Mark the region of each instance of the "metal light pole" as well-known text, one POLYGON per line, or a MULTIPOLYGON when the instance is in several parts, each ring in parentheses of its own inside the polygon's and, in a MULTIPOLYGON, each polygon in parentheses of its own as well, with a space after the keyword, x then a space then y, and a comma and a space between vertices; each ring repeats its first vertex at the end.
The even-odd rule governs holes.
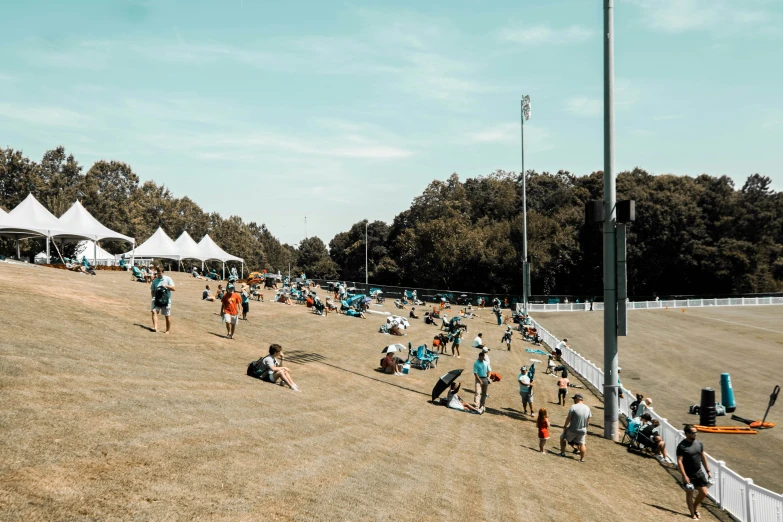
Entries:
POLYGON ((368 229, 369 221, 367 221, 365 225, 365 258, 366 262, 365 264, 366 286, 366 291, 369 292, 368 279, 368 229))
POLYGON ((530 294, 530 269, 527 248, 527 230, 526 207, 526 176, 524 162, 524 121, 530 119, 531 113, 531 104, 529 95, 524 95, 521 101, 521 167, 523 190, 523 265, 523 313, 528 314, 528 302, 530 294))
POLYGON ((618 354, 617 321, 616 266, 616 202, 614 132, 614 85, 613 18, 614 0, 604 0, 604 171, 604 237, 603 241, 604 315, 604 437, 614 441, 618 440, 618 354))

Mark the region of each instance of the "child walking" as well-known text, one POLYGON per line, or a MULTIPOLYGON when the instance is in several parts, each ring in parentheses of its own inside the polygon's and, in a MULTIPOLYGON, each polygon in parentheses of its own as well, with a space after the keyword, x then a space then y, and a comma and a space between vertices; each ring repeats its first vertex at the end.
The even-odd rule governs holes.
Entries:
POLYGON ((550 421, 548 420, 546 408, 540 408, 538 414, 537 423, 539 442, 539 447, 542 454, 546 454, 545 445, 549 437, 549 433, 550 421))

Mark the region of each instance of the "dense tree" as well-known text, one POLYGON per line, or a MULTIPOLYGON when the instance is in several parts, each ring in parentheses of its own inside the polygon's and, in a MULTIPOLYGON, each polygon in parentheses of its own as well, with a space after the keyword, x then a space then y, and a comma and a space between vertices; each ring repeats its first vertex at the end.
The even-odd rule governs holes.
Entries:
MULTIPOLYGON (((281 244, 263 224, 247 223, 235 215, 224 219, 218 214, 208 214, 188 197, 176 198, 167 187, 148 181, 142 183, 129 165, 116 161, 97 161, 84 175, 80 165, 62 146, 45 153, 40 163, 28 160, 21 152, 10 149, 0 150, 0 206, 9 211, 31 193, 56 216, 62 215, 77 199, 103 224, 140 242, 145 240, 160 226, 174 239, 186 230, 197 242, 206 232, 224 249, 244 259, 249 270, 261 269, 286 271, 290 262, 295 267, 298 253, 295 247, 281 244)), ((31 257, 44 249, 43 239, 21 241, 22 256, 31 257)), ((129 249, 126 243, 105 240, 102 245, 108 252, 119 253, 129 249)), ((0 239, 0 253, 8 255, 16 251, 11 241, 0 239)), ((65 255, 72 255, 75 245, 65 245, 65 255)))
MULTIPOLYGON (((754 173, 738 192, 729 177, 653 175, 639 168, 619 174, 617 182, 618 199, 636 199, 638 220, 630 226, 628 240, 629 288, 631 295, 766 292, 783 290, 783 194, 771 191, 769 179, 754 173)), ((409 208, 396 216, 388 229, 386 244, 376 245, 379 253, 386 252, 394 269, 375 275, 372 261, 370 275, 373 282, 483 292, 520 294, 523 233, 521 175, 498 171, 487 176, 469 179, 463 183, 455 173, 444 181, 433 181, 409 208)), ((534 294, 574 294, 590 297, 602 294, 602 226, 584 224, 584 202, 602 197, 602 171, 579 177, 566 171, 537 173, 526 172, 528 253, 532 268, 532 290, 534 294)), ((354 279, 363 274, 363 221, 336 235, 330 243, 330 255, 340 268, 340 277, 354 279)))
MULTIPOLYGON (((501 171, 461 181, 457 174, 430 183, 391 223, 361 221, 332 237, 328 249, 320 238, 307 238, 297 246, 283 244, 262 224, 246 223, 239 217, 205 213, 192 199, 175 197, 166 187, 150 181, 141 182, 129 165, 116 161, 98 161, 82 174, 83 167, 62 146, 45 153, 40 162, 31 161, 15 149, 0 150, 0 207, 10 211, 30 193, 58 216, 78 198, 93 215, 110 228, 143 241, 160 226, 174 238, 186 230, 196 241, 208 232, 223 249, 245 258, 248 268, 297 273, 304 271, 311 277, 364 281, 366 245, 369 279, 375 283, 518 295, 522 285, 520 264, 523 250, 522 174, 501 171)), ((757 174, 750 175, 738 191, 729 177, 654 175, 638 168, 617 176, 617 199, 636 199, 637 219, 628 230, 629 292, 635 296, 764 292, 783 291, 783 193, 772 191, 770 178, 757 174)), ((533 294, 575 294, 589 297, 602 294, 602 226, 584 224, 584 202, 602 197, 602 171, 579 177, 563 170, 556 173, 527 171, 527 232, 533 294)), ((29 257, 44 249, 42 240, 22 241, 22 254, 29 257)), ((103 247, 112 252, 123 252, 128 245, 106 241, 103 247)), ((0 239, 0 253, 11 254, 14 249, 12 242, 0 239)))

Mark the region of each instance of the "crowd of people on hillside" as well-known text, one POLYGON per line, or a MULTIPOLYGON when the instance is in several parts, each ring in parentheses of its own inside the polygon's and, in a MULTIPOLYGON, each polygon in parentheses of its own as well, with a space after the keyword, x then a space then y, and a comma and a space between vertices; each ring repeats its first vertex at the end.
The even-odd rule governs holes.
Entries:
MULTIPOLYGON (((706 496, 711 477, 702 444, 696 440, 696 428, 685 426, 686 438, 677 446, 676 463, 686 487, 686 500, 692 519, 699 519, 699 506, 706 496)), ((492 369, 489 352, 483 333, 478 332, 471 345, 478 353, 472 367, 474 382, 472 403, 465 401, 459 394, 463 384, 455 380, 449 384, 445 403, 449 408, 479 414, 485 413, 491 383, 501 379, 492 369)), ((244 284, 237 290, 235 270, 225 288, 219 283, 215 294, 207 283, 202 293, 202 301, 220 302, 219 314, 226 329, 226 339, 234 339, 238 320, 247 320, 250 298, 264 300, 259 287, 244 284)), ((639 395, 631 406, 632 416, 628 428, 640 450, 654 454, 661 461, 669 461, 665 442, 660 431, 660 421, 652 415, 652 398, 639 395)), ((470 303, 449 321, 446 311, 451 307, 442 301, 423 315, 424 323, 433 324, 440 318, 442 331, 433 338, 433 354, 446 355, 451 342, 451 355, 460 358, 460 345, 468 326, 461 319, 475 317, 470 303)), ((175 283, 165 272, 163 266, 153 265, 139 273, 150 284, 152 331, 158 332, 160 315, 165 318, 165 334, 172 332, 172 292, 176 291, 175 283)), ((566 447, 570 446, 581 462, 585 462, 587 428, 592 414, 581 393, 576 393, 567 414, 559 440, 560 456, 566 456, 566 447)), ((517 377, 523 416, 535 417, 540 452, 545 453, 552 425, 546 408, 535 409, 534 401, 536 386, 533 363, 530 368, 523 364, 517 377)), ((316 286, 301 282, 288 288, 295 288, 309 309, 324 315, 341 310, 348 316, 363 317, 368 301, 362 301, 360 306, 338 307, 334 300, 344 301, 349 295, 345 284, 334 285, 334 299, 330 294, 322 304, 316 286)), ((287 386, 296 392, 300 391, 288 367, 283 366, 283 351, 279 344, 272 344, 267 355, 249 365, 248 373, 264 381, 287 386)), ((571 349, 565 337, 548 355, 546 373, 557 377, 557 405, 566 406, 569 387, 582 387, 569 381, 568 367, 563 362, 564 351, 571 349)), ((381 361, 381 372, 394 375, 402 375, 407 362, 390 351, 381 361)), ((520 315, 518 328, 526 341, 535 342, 538 334, 528 316, 520 315)), ((387 318, 388 334, 403 335, 402 330, 408 327, 407 320, 394 316, 387 318)), ((508 324, 501 338, 501 344, 510 350, 514 329, 508 324)), ((492 303, 492 312, 496 317, 498 325, 502 325, 501 301, 496 298, 492 303)), ((279 292, 275 301, 291 304, 290 292, 279 292)), ((419 319, 413 306, 408 314, 410 319, 419 319)), ((203 278, 194 268, 193 277, 203 278)), ((480 310, 485 304, 482 300, 477 303, 480 310)))

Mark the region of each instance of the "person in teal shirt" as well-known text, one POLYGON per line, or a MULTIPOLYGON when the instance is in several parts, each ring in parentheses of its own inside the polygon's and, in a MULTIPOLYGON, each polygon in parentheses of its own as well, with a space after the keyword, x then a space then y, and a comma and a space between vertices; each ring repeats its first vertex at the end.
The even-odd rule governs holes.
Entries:
POLYGON ((247 321, 247 314, 249 311, 249 290, 247 287, 243 287, 241 292, 242 310, 242 319, 247 321))
POLYGON ((478 358, 474 364, 473 371, 477 386, 477 392, 480 385, 480 401, 479 398, 479 393, 476 394, 475 404, 478 409, 479 413, 483 413, 487 396, 487 392, 489 383, 488 377, 489 367, 485 359, 485 352, 481 351, 478 355, 478 358))

